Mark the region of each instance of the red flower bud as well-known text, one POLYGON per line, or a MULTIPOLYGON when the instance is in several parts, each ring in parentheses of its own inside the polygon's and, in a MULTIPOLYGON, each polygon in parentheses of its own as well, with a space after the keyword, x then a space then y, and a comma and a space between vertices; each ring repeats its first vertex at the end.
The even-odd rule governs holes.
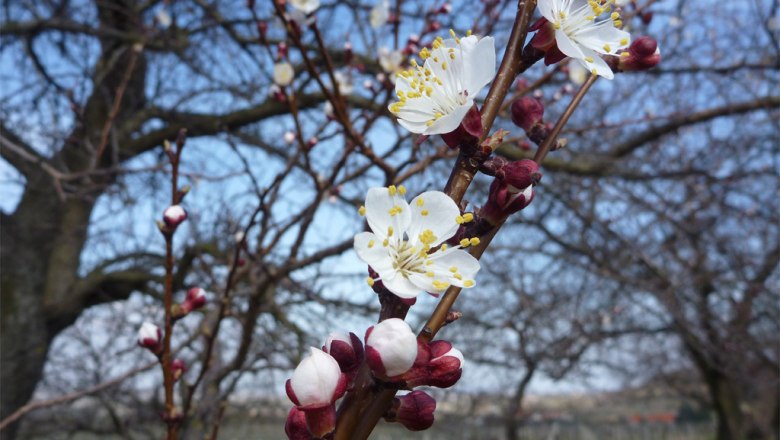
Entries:
POLYGON ((524 159, 519 161, 511 162, 502 166, 494 172, 496 177, 491 185, 488 201, 480 211, 480 216, 485 219, 494 223, 505 217, 522 209, 529 205, 533 198, 533 188, 541 178, 538 165, 533 160, 524 159))
POLYGON ((355 372, 362 362, 364 357, 364 351, 362 342, 355 334, 350 332, 348 336, 337 332, 333 332, 328 337, 325 346, 323 346, 323 351, 331 355, 337 361, 342 372, 347 373, 355 372))
POLYGON ((311 435, 307 427, 306 416, 304 412, 293 406, 288 415, 285 425, 285 432, 289 440, 311 440, 311 435))
POLYGON ((163 215, 163 219, 166 225, 170 228, 174 229, 180 224, 187 218, 187 213, 185 209, 179 205, 172 205, 165 209, 163 215))
POLYGON ((149 322, 144 322, 138 332, 138 336, 137 340, 139 345, 150 350, 151 351, 156 354, 160 352, 162 348, 161 342, 162 338, 162 334, 160 328, 149 322))
POLYGON ((388 422, 398 422, 411 431, 421 431, 429 428, 434 423, 434 413, 436 406, 436 402, 434 398, 424 392, 417 390, 394 399, 393 407, 389 410, 385 418, 388 422))
POLYGON ((636 71, 647 70, 656 66, 661 60, 660 50, 658 48, 657 41, 648 36, 643 36, 634 40, 626 51, 622 53, 619 59, 618 68, 621 71, 636 71))
POLYGON ((203 288, 195 287, 188 290, 186 296, 185 303, 189 303, 190 307, 189 309, 192 310, 197 309, 201 307, 205 304, 207 300, 206 296, 206 292, 203 288))
POLYGON ((544 111, 544 107, 541 101, 535 97, 525 96, 514 101, 511 106, 511 114, 513 123, 528 132, 536 125, 543 122, 544 111))
POLYGON ((187 370, 186 365, 184 361, 180 359, 174 359, 171 364, 171 368, 173 373, 174 381, 178 381, 181 377, 187 370))

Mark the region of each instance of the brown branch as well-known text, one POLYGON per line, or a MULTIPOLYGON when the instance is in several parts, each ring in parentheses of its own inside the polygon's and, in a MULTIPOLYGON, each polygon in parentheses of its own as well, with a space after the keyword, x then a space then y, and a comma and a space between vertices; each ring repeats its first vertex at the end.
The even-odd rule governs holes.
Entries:
POLYGON ((123 382, 129 378, 139 373, 150 369, 157 365, 157 361, 155 361, 129 371, 120 376, 89 388, 67 394, 51 399, 31 402, 23 406, 7 417, 0 422, 0 431, 6 428, 19 419, 29 413, 36 410, 66 403, 94 394, 117 385, 123 382))

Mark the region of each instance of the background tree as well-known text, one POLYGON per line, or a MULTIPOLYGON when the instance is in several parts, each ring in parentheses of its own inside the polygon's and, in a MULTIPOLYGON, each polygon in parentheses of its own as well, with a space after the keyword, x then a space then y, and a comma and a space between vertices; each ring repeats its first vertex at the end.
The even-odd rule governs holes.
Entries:
MULTIPOLYGON (((496 36, 498 49, 504 46, 516 1, 454 2, 448 12, 426 2, 392 3, 391 10, 401 19, 374 30, 367 25, 373 3, 325 2, 317 16, 322 42, 307 34, 299 47, 287 40, 296 78, 291 87, 270 93, 272 64, 284 58, 277 44, 286 38, 271 4, 261 3, 250 9, 228 2, 95 1, 14 2, 3 6, 3 92, 2 158, 14 171, 19 203, 2 206, 2 418, 24 405, 39 382, 53 340, 82 316, 82 348, 97 355, 88 381, 80 378, 49 392, 70 392, 122 374, 124 369, 106 371, 117 352, 93 347, 96 315, 83 315, 90 306, 130 298, 116 314, 131 324, 105 328, 120 336, 139 323, 130 310, 153 311, 161 295, 162 247, 151 221, 166 206, 161 145, 186 127, 189 138, 182 171, 195 188, 186 201, 193 221, 178 255, 176 290, 198 284, 214 292, 217 301, 202 314, 207 336, 194 324, 175 342, 194 369, 187 378, 195 423, 184 428, 190 436, 219 426, 221 404, 254 372, 292 368, 303 347, 320 344, 309 335, 341 316, 357 317, 371 310, 373 299, 335 293, 343 281, 331 275, 343 260, 332 257, 351 247, 351 235, 360 228, 354 212, 367 187, 408 180, 423 190, 443 178, 436 161, 453 155, 443 144, 415 142, 393 125, 385 109, 394 97, 382 79, 378 47, 405 48, 410 32, 424 39, 451 27, 496 36), (349 80, 338 89, 332 86, 336 75, 349 80), (335 113, 330 120, 322 106, 328 100, 335 113), (247 241, 233 240, 240 230, 247 241)), ((777 171, 777 34, 777 1, 720 3, 671 1, 631 2, 628 22, 635 34, 650 33, 659 39, 664 61, 660 69, 597 83, 563 134, 569 144, 543 162, 544 180, 530 209, 499 237, 517 248, 535 281, 517 289, 517 279, 479 294, 516 290, 513 306, 527 319, 503 320, 464 297, 466 317, 474 323, 503 323, 518 336, 528 329, 532 344, 512 347, 525 367, 534 367, 528 351, 559 329, 573 351, 549 358, 551 374, 581 349, 578 330, 589 343, 600 340, 598 314, 622 309, 620 328, 673 329, 678 342, 661 348, 686 354, 707 385, 722 439, 777 428, 777 319, 777 171), (533 321, 534 305, 562 305, 574 315, 557 329, 533 321)), ((550 121, 561 112, 573 87, 566 67, 530 69, 516 95, 540 93, 550 121)), ((513 139, 500 151, 509 158, 527 157, 522 138, 505 111, 496 125, 513 130, 513 139)), ((63 350, 48 365, 49 378, 77 370, 63 350)), ((512 274, 516 268, 497 257, 494 273, 512 274)), ((485 197, 476 190, 467 197, 478 204, 485 197)), ((459 333, 457 324, 444 330, 447 336, 459 333)), ((72 330, 62 336, 79 339, 72 330)))

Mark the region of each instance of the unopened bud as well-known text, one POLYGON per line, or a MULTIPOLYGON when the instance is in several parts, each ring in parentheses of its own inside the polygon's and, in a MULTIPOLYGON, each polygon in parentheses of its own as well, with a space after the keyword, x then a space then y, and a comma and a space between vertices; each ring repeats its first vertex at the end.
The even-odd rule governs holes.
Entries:
POLYGON ((421 431, 430 428, 434 421, 434 413, 436 406, 436 402, 434 398, 422 391, 417 390, 394 399, 393 407, 389 410, 385 418, 388 422, 397 422, 401 424, 410 431, 421 431))
POLYGON ((310 140, 307 141, 307 145, 310 149, 311 148, 317 145, 318 141, 318 138, 314 136, 308 139, 310 140))
POLYGON ((448 3, 444 3, 436 12, 440 14, 448 14, 451 12, 452 6, 448 3))
POLYGON ((364 352, 363 345, 359 338, 353 333, 346 334, 338 332, 332 332, 327 339, 323 351, 331 355, 337 361, 342 372, 349 374, 356 371, 362 362, 364 357, 364 352))
POLYGON ((410 369, 414 363, 418 352, 417 339, 409 326, 404 320, 397 318, 391 318, 383 321, 367 330, 365 338, 366 344, 365 351, 366 361, 374 373, 381 377, 391 377, 401 375, 410 369))
POLYGON ((191 310, 197 309, 201 307, 205 304, 207 300, 206 295, 206 291, 199 287, 193 287, 188 290, 186 296, 185 302, 189 303, 191 306, 191 310))
POLYGON ((336 415, 334 402, 345 393, 347 385, 347 376, 340 371, 338 363, 333 357, 322 351, 312 347, 310 355, 302 360, 294 372, 292 378, 286 382, 286 391, 288 396, 299 409, 305 413, 306 424, 310 433, 316 438, 324 437, 334 431, 336 424, 336 415))
POLYGON ((296 137, 295 133, 291 131, 284 132, 283 139, 286 144, 291 144, 295 141, 296 137))
POLYGON ((629 47, 627 51, 623 52, 619 58, 618 67, 619 71, 636 71, 647 70, 656 66, 661 60, 661 54, 656 40, 648 36, 643 36, 634 40, 629 47))
POLYGON ((293 406, 288 415, 285 425, 285 432, 289 440, 311 440, 311 435, 307 427, 306 416, 304 412, 293 406))
POLYGON ((524 96, 517 99, 511 104, 511 114, 513 123, 528 132, 536 125, 543 122, 544 110, 544 106, 540 100, 536 98, 528 96, 524 96))
POLYGON ((288 53, 288 46, 285 42, 281 42, 277 44, 277 55, 278 59, 283 59, 287 57, 288 53))
POLYGON ((161 344, 162 334, 160 328, 149 322, 144 322, 138 332, 138 338, 137 340, 139 345, 148 349, 154 353, 158 353, 161 348, 161 344))
POLYGON ((260 41, 264 43, 266 42, 266 37, 267 33, 268 25, 265 21, 260 21, 256 23, 256 25, 257 29, 260 36, 260 41))
POLYGON ((184 221, 187 217, 187 213, 185 209, 179 205, 172 205, 165 209, 163 215, 163 219, 166 225, 171 228, 175 228, 184 221))
POLYGON ((530 204, 533 198, 533 187, 540 181, 541 177, 538 165, 533 160, 524 159, 506 164, 496 171, 495 178, 490 187, 488 201, 480 211, 480 216, 493 224, 511 214, 523 209, 530 204))
POLYGON ((344 45, 344 64, 347 65, 351 64, 353 60, 353 47, 351 43, 352 42, 347 41, 344 45))
POLYGON ((181 377, 187 370, 185 362, 182 360, 177 358, 172 361, 171 365, 174 381, 178 381, 181 377))

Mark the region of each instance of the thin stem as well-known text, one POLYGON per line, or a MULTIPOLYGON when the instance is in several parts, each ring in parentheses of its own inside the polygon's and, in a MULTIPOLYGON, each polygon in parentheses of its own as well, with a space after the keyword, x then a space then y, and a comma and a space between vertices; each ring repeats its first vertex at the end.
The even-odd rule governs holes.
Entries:
POLYGON ((574 111, 590 88, 595 82, 598 77, 597 75, 591 75, 581 87, 558 120, 553 128, 542 144, 539 147, 533 159, 536 163, 541 163, 549 152, 561 131, 563 127, 568 121, 574 111))

